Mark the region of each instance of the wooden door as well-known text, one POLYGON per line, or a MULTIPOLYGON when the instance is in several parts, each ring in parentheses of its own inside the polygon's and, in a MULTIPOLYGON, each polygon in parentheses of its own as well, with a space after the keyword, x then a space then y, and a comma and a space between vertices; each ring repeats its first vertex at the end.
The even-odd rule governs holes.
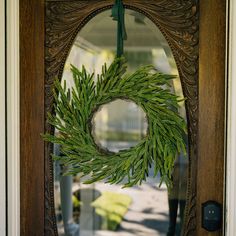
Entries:
MULTIPOLYGON (((152 20, 161 31, 168 42, 176 61, 183 87, 184 94, 187 98, 186 106, 189 126, 190 157, 187 204, 185 212, 186 219, 184 229, 184 235, 206 235, 211 234, 202 228, 202 204, 210 199, 216 201, 223 205, 224 187, 224 143, 225 91, 225 75, 226 1, 216 0, 201 1, 193 0, 164 0, 160 1, 124 0, 125 7, 142 13, 152 20)), ((62 76, 64 64, 74 39, 81 28, 94 16, 103 10, 111 8, 114 1, 110 0, 95 1, 73 0, 21 0, 20 8, 20 84, 21 152, 21 235, 27 236, 38 235, 57 235, 54 207, 53 192, 53 171, 52 162, 49 157, 52 147, 44 143, 40 135, 41 134, 52 129, 46 122, 46 113, 52 109, 53 100, 51 90, 55 76, 62 76)), ((223 235, 223 223, 222 229, 212 234, 223 235)))

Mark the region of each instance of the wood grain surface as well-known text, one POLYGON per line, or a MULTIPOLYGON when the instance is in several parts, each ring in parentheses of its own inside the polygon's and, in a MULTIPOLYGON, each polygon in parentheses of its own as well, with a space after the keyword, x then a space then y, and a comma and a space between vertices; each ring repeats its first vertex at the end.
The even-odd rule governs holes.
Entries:
POLYGON ((197 197, 197 235, 201 236, 210 235, 223 235, 222 231, 211 233, 208 232, 201 227, 201 204, 208 200, 214 200, 222 204, 223 204, 224 187, 224 130, 225 108, 225 77, 226 23, 226 1, 218 0, 209 0, 207 1, 200 1, 200 24, 199 67, 199 128, 198 145, 197 188, 198 192, 197 197))
POLYGON ((20 207, 20 213, 21 219, 20 224, 22 236, 44 236, 44 143, 40 135, 40 134, 44 132, 44 0, 21 0, 20 3, 20 207))

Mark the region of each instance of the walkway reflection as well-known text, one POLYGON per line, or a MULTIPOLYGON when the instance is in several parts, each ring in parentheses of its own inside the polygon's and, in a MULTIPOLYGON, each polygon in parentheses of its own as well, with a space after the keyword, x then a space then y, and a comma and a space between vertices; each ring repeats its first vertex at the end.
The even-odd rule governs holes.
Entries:
MULTIPOLYGON (((80 183, 73 183, 72 191, 77 193, 77 197, 81 198, 80 200, 82 204, 80 208, 79 219, 78 214, 74 213, 74 222, 69 222, 72 224, 76 223, 80 230, 75 234, 66 234, 65 235, 62 224, 60 228, 60 236, 68 235, 81 236, 153 236, 180 235, 181 219, 182 213, 177 214, 178 206, 179 202, 181 207, 181 201, 171 199, 166 187, 163 185, 160 189, 158 186, 158 178, 154 179, 150 177, 147 181, 140 186, 138 186, 131 188, 123 189, 118 185, 109 185, 101 182, 91 185, 84 185, 80 183), (127 195, 132 198, 132 203, 130 206, 121 223, 118 227, 116 231, 112 231, 101 229, 101 218, 96 214, 94 209, 90 204, 104 192, 109 192, 127 195), (169 232, 168 234, 168 229, 170 225, 169 219, 171 215, 175 217, 176 223, 176 234, 169 232), (169 210, 170 202, 175 200, 177 204, 174 213, 173 206, 169 210), (169 215, 170 210, 173 212, 169 215), (80 193, 78 196, 78 188, 80 193)), ((184 201, 183 203, 182 207, 184 207, 184 201)))
POLYGON ((100 183, 95 184, 95 188, 102 192, 107 191, 125 194, 132 198, 132 203, 128 210, 128 211, 116 232, 114 232, 103 230, 97 230, 93 236, 144 236, 150 235, 151 236, 157 236, 166 235, 167 233, 169 223, 167 190, 164 186, 160 188, 156 187, 158 186, 157 179, 148 178, 147 182, 142 184, 142 186, 135 187, 128 189, 121 189, 121 186, 113 186, 100 183))

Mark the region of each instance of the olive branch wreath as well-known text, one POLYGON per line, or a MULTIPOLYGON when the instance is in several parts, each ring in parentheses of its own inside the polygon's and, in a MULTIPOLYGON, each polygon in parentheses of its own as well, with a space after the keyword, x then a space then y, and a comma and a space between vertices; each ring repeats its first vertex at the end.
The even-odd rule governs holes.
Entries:
POLYGON ((179 102, 184 100, 171 92, 170 87, 170 81, 177 77, 172 75, 168 75, 157 72, 153 66, 143 66, 131 75, 125 73, 126 69, 125 59, 117 57, 108 69, 106 63, 102 68, 102 74, 98 75, 96 85, 94 81, 94 74, 89 74, 83 65, 82 71, 71 65, 71 69, 74 81, 74 86, 71 90, 67 88, 66 83, 62 86, 59 80, 55 80, 54 97, 55 101, 54 108, 54 112, 48 114, 48 121, 53 127, 59 131, 60 135, 54 135, 47 133, 43 135, 44 139, 49 142, 60 145, 62 155, 58 156, 52 155, 54 160, 60 161, 63 165, 67 166, 65 175, 75 175, 80 173, 84 176, 89 176, 89 179, 84 183, 89 184, 97 181, 104 180, 108 183, 115 184, 121 183, 125 187, 130 187, 137 184, 141 184, 145 180, 149 173, 149 169, 154 162, 154 176, 160 173, 162 184, 163 180, 169 187, 171 184, 171 176, 175 160, 178 153, 182 152, 186 154, 186 148, 185 137, 187 132, 185 120, 178 114, 179 102), (100 147, 96 144, 92 135, 92 119, 96 111, 103 105, 111 102, 119 98, 131 100, 143 109, 146 114, 148 125, 147 135, 134 147, 114 153, 100 147))

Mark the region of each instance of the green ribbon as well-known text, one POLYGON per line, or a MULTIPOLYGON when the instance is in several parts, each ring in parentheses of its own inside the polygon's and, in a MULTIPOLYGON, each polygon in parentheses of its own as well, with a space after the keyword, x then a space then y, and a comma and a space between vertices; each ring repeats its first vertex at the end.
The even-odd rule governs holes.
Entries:
POLYGON ((127 40, 127 35, 125 27, 125 10, 122 0, 116 0, 114 5, 112 9, 112 13, 111 17, 113 17, 113 20, 117 21, 117 57, 121 57, 123 55, 124 51, 124 40, 127 40))

